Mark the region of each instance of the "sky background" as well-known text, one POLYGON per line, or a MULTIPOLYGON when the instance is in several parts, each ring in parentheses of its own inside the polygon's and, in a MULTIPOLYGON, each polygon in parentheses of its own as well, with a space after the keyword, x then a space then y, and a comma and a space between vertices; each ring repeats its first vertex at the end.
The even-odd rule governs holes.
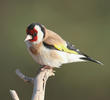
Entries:
POLYGON ((72 43, 83 52, 100 61, 104 63, 104 66, 99 65, 91 62, 83 63, 74 63, 63 65, 61 69, 56 69, 56 76, 49 79, 47 83, 46 90, 46 96, 45 100, 103 100, 110 100, 110 57, 109 59, 110 53, 110 44, 109 46, 110 40, 110 0, 0 0, 0 52, 0 92, 0 96, 1 100, 12 100, 9 93, 9 89, 15 89, 17 92, 21 100, 31 100, 33 85, 25 83, 15 74, 15 70, 18 68, 25 74, 28 76, 34 77, 39 67, 34 61, 28 53, 24 41, 26 34, 25 30, 28 25, 34 22, 38 22, 44 25, 49 29, 56 32, 66 40, 72 43))

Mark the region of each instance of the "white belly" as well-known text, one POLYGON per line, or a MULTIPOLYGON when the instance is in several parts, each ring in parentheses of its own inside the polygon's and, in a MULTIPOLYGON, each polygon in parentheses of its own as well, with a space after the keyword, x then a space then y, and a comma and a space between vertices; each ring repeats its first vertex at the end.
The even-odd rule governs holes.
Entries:
POLYGON ((27 47, 27 48, 29 52, 32 57, 38 64, 42 65, 46 65, 51 67, 55 67, 59 68, 62 64, 74 62, 79 62, 84 61, 78 58, 83 57, 83 55, 79 55, 73 54, 68 53, 56 50, 52 50, 47 48, 43 46, 40 47, 40 52, 36 55, 33 54, 29 49, 29 43, 27 47), (54 51, 54 55, 53 53, 54 51))
MULTIPOLYGON (((36 55, 32 54, 30 50, 28 48, 29 53, 36 62, 41 65, 47 65, 53 67, 57 67, 57 68, 61 66, 62 65, 62 61, 59 57, 59 59, 54 58, 52 54, 50 53, 53 52, 46 48, 44 49, 43 47, 43 51, 41 48, 41 52, 40 50, 39 54, 36 55)), ((57 54, 57 56, 58 56, 58 55, 57 54)))

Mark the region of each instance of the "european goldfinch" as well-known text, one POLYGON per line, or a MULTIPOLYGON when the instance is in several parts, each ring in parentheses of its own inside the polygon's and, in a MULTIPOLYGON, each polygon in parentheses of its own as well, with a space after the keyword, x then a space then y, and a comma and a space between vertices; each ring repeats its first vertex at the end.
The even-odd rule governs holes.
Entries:
POLYGON ((49 30, 44 26, 38 23, 33 23, 29 25, 26 30, 27 35, 25 40, 26 46, 27 44, 27 49, 29 53, 35 61, 39 64, 43 66, 47 66, 51 68, 61 68, 59 67, 63 64, 75 62, 82 62, 91 61, 99 64, 103 64, 102 63, 96 60, 94 60, 74 47, 74 45, 73 45, 68 42, 67 42, 61 38, 58 34, 50 30, 49 30))

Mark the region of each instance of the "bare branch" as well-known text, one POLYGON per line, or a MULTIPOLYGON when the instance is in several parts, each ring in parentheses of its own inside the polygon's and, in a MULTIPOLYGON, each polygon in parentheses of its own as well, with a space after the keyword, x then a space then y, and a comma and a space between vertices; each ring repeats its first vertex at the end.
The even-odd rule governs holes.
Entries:
POLYGON ((40 71, 34 80, 34 85, 32 99, 30 100, 44 100, 45 92, 45 88, 47 79, 51 76, 52 76, 56 75, 54 74, 52 69, 43 69, 45 70, 40 70, 40 71))
POLYGON ((19 100, 19 98, 15 90, 10 90, 10 93, 13 99, 14 100, 19 100))
POLYGON ((16 69, 16 73, 23 81, 24 79, 24 83, 25 82, 33 83, 34 79, 35 78, 25 76, 23 73, 21 73, 19 69, 16 69))
MULTIPOLYGON (((48 69, 42 68, 44 69, 41 68, 38 73, 36 77, 34 78, 28 77, 21 73, 19 69, 16 70, 16 74, 23 80, 26 82, 29 82, 34 84, 32 98, 31 100, 44 100, 45 92, 46 83, 48 79, 50 76, 54 76, 55 75, 53 69, 48 69)), ((13 99, 14 100, 19 100, 19 98, 15 90, 10 90, 10 93, 13 99)))

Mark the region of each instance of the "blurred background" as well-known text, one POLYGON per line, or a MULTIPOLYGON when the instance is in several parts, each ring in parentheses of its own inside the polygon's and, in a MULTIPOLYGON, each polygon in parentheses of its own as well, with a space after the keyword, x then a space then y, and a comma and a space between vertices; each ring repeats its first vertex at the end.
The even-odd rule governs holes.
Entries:
POLYGON ((16 76, 15 71, 18 68, 25 74, 28 76, 34 77, 39 67, 39 65, 35 63, 31 57, 28 53, 24 41, 26 34, 25 30, 28 25, 33 22, 38 22, 44 25, 48 28, 56 32, 60 35, 66 40, 76 45, 76 49, 77 48, 94 58, 104 63, 104 66, 99 65, 91 62, 83 63, 75 63, 63 65, 63 67, 59 69, 56 69, 56 76, 49 79, 47 83, 46 90, 46 96, 45 100, 110 100, 110 62, 109 58, 110 54, 110 44, 109 46, 110 40, 110 0, 0 0, 0 58, 0 100, 12 100, 9 93, 9 89, 15 89, 17 92, 21 100, 30 100, 31 98, 33 86, 31 84, 25 83, 20 78, 16 76))

